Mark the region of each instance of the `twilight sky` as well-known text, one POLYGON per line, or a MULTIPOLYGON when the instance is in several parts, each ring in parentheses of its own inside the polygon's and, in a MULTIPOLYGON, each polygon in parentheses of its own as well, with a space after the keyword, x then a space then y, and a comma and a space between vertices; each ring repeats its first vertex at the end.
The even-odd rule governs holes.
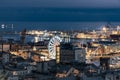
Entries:
POLYGON ((90 8, 90 7, 94 8, 98 7, 96 8, 120 8, 120 0, 0 0, 0 7, 71 7, 84 8, 82 7, 86 8, 90 8))

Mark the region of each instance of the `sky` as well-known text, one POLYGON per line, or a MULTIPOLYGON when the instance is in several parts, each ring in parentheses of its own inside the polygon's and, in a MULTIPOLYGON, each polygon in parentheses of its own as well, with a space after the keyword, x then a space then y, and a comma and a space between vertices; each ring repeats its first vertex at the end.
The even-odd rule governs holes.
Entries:
POLYGON ((120 0, 0 0, 0 21, 120 21, 120 0))
POLYGON ((80 8, 120 8, 120 0, 0 0, 0 7, 60 7, 58 8, 62 7, 65 8, 63 7, 71 8, 75 8, 73 7, 77 8, 75 7, 80 8))

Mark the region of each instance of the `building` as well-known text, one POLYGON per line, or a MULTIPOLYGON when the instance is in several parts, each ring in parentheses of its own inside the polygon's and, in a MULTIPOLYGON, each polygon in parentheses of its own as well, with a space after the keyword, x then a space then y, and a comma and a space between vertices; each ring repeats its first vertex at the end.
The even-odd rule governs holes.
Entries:
POLYGON ((77 61, 81 63, 84 63, 86 60, 86 53, 85 48, 76 48, 74 49, 75 51, 75 61, 77 61))
MULTIPOLYGON (((33 73, 31 72, 34 70, 36 70, 36 67, 32 65, 23 63, 19 64, 18 65, 19 62, 15 63, 10 63, 4 66, 5 70, 5 73, 3 74, 5 78, 6 76, 7 80, 17 80, 21 79, 26 76, 33 73)), ((1 79, 0 78, 0 80, 1 80, 1 79)))
POLYGON ((84 48, 79 48, 74 46, 69 43, 61 43, 60 46, 60 51, 59 52, 60 56, 59 54, 60 58, 60 62, 68 62, 66 63, 74 62, 74 61, 82 63, 85 62, 86 57, 85 59, 86 53, 86 52, 84 48))
POLYGON ((120 73, 118 72, 110 72, 105 75, 105 80, 120 80, 120 73))
POLYGON ((60 46, 60 52, 59 50, 60 58, 60 62, 70 62, 75 61, 75 54, 73 48, 73 46, 69 43, 61 43, 60 46))
POLYGON ((36 66, 37 66, 36 69, 37 67, 37 72, 44 73, 48 73, 49 72, 48 69, 48 62, 46 61, 42 61, 44 62, 38 62, 36 66))
POLYGON ((107 70, 111 69, 110 68, 109 65, 110 61, 109 63, 110 59, 111 58, 100 58, 100 66, 102 71, 107 70))
POLYGON ((6 52, 0 52, 0 53, 2 56, 2 62, 3 64, 9 62, 10 58, 10 54, 6 52))
POLYGON ((10 45, 8 43, 2 42, 4 43, 0 43, 0 51, 9 51, 10 49, 10 45))
POLYGON ((8 77, 7 80, 18 80, 20 79, 16 76, 10 76, 12 77, 8 77))

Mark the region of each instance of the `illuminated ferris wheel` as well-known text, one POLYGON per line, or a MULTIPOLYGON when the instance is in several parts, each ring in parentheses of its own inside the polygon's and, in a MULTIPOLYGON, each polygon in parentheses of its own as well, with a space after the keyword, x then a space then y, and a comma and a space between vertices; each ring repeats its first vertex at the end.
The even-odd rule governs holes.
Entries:
POLYGON ((51 38, 48 44, 49 57, 51 59, 56 59, 56 45, 57 47, 60 43, 61 41, 62 43, 62 39, 58 36, 53 36, 55 37, 51 38))

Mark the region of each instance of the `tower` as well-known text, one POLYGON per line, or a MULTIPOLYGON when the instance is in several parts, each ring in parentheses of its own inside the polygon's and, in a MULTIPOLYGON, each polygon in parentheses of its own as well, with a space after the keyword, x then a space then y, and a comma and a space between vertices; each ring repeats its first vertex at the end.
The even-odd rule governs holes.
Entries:
POLYGON ((26 33, 26 29, 24 29, 21 33, 20 40, 22 44, 25 42, 26 33))

